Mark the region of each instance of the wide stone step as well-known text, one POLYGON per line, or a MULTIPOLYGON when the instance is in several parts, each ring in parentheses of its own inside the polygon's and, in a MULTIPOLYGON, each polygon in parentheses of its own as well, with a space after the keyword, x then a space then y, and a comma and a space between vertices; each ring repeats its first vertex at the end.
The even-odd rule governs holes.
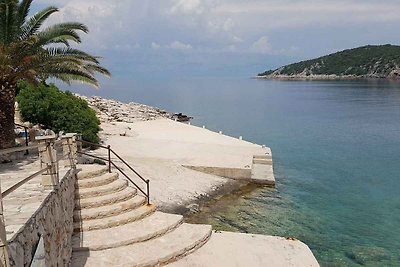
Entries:
POLYGON ((117 227, 85 232, 75 233, 73 237, 73 251, 84 251, 89 249, 91 251, 102 250, 110 248, 115 248, 128 245, 139 242, 145 241, 162 235, 175 228, 182 223, 183 217, 182 215, 169 214, 160 212, 156 212, 151 215, 137 221, 117 227))
POLYGON ((146 203, 146 198, 139 195, 137 195, 130 199, 110 205, 99 207, 85 209, 79 210, 75 210, 73 215, 74 221, 78 221, 94 219, 104 218, 117 215, 127 211, 132 210, 141 206, 146 203))
POLYGON ((73 253, 72 262, 72 267, 85 267, 134 266, 158 266, 172 261, 193 251, 205 243, 211 235, 211 226, 207 225, 193 225, 184 223, 174 230, 162 236, 142 242, 120 247, 98 251, 79 251, 73 253))
POLYGON ((75 194, 76 198, 80 198, 80 199, 93 197, 97 196, 101 196, 114 193, 120 191, 124 189, 128 186, 128 182, 125 180, 121 179, 117 179, 111 183, 105 185, 92 188, 81 188, 77 189, 75 194))
POLYGON ((152 213, 156 210, 156 205, 143 205, 137 208, 111 217, 102 218, 98 219, 86 220, 74 222, 74 232, 87 231, 96 230, 114 227, 136 221, 141 219, 147 216, 152 213))
POLYGON ((109 184, 118 179, 118 173, 106 173, 99 176, 94 177, 86 179, 81 180, 77 180, 76 188, 80 189, 83 188, 89 188, 106 185, 107 184, 109 184))
POLYGON ((273 163, 272 159, 260 159, 254 158, 253 160, 253 164, 260 164, 269 165, 273 165, 273 163))
POLYGON ((104 174, 108 172, 108 168, 109 167, 100 165, 93 164, 82 165, 82 164, 76 166, 78 170, 80 170, 77 175, 77 179, 87 179, 91 178, 104 174))
POLYGON ((75 202, 75 209, 84 209, 104 206, 124 201, 129 199, 133 197, 137 194, 137 190, 131 187, 127 187, 121 191, 116 192, 112 194, 108 194, 103 196, 97 196, 88 198, 80 199, 76 199, 75 202))
POLYGON ((251 180, 253 183, 257 183, 270 186, 275 186, 275 178, 273 173, 273 169, 272 165, 258 164, 253 164, 251 174, 251 180))

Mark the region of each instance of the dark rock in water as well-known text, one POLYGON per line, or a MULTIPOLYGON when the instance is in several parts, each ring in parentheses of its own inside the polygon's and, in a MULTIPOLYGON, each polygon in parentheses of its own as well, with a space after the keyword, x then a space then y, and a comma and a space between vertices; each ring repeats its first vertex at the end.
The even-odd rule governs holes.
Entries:
POLYGON ((191 204, 185 207, 191 212, 189 213, 196 213, 200 211, 200 208, 198 204, 192 203, 194 204, 191 204))
POLYGON ((172 117, 172 119, 177 119, 177 121, 182 122, 186 122, 194 118, 181 113, 175 113, 172 117))

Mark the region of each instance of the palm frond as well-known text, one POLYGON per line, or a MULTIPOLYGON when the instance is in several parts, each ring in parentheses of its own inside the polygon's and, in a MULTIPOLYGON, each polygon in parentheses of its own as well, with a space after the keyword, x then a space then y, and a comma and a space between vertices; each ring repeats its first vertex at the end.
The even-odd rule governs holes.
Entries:
POLYGON ((3 44, 8 44, 12 42, 15 36, 17 28, 16 27, 15 22, 16 18, 15 17, 15 13, 17 6, 17 0, 4 0, 0 2, 0 17, 1 21, 0 32, 0 39, 3 44))
POLYGON ((46 45, 54 43, 68 43, 70 40, 76 43, 80 43, 81 39, 78 33, 80 31, 86 33, 88 32, 88 28, 84 24, 78 23, 61 23, 49 27, 38 33, 37 35, 39 39, 37 45, 40 46, 46 45))
POLYGON ((21 28, 20 39, 23 40, 27 39, 30 36, 36 33, 43 23, 48 17, 54 13, 59 11, 59 9, 55 7, 49 7, 37 13, 30 18, 23 24, 21 28))
POLYGON ((27 18, 29 13, 31 4, 33 0, 22 0, 18 7, 18 14, 17 18, 18 22, 17 21, 17 26, 20 27, 23 25, 27 18))
POLYGON ((52 74, 48 77, 58 79, 69 85, 71 85, 72 82, 79 82, 97 87, 98 89, 99 85, 97 80, 90 77, 86 77, 78 75, 70 74, 52 74))
POLYGON ((20 79, 35 80, 45 79, 52 77, 67 83, 74 81, 78 81, 92 85, 98 86, 98 82, 95 75, 100 74, 110 77, 110 72, 105 68, 100 66, 99 57, 93 56, 83 51, 76 49, 70 47, 70 43, 81 43, 80 33, 88 33, 88 29, 84 24, 73 22, 56 24, 43 29, 41 27, 48 17, 59 10, 55 7, 49 7, 39 12, 28 18, 29 10, 33 0, 0 0, 0 72, 4 75, 9 76, 16 80, 20 79))
POLYGON ((50 47, 48 48, 43 50, 41 54, 45 57, 50 58, 61 57, 59 58, 66 57, 70 57, 70 56, 74 57, 83 61, 91 62, 97 64, 99 64, 97 57, 91 55, 83 51, 77 49, 71 48, 50 47))
POLYGON ((93 75, 96 73, 98 73, 104 75, 108 77, 111 77, 111 73, 105 68, 97 64, 88 64, 83 67, 93 75))
POLYGON ((78 81, 86 83, 98 87, 98 81, 89 73, 79 66, 66 64, 59 64, 58 66, 54 66, 50 68, 43 68, 42 73, 48 76, 48 77, 52 77, 56 78, 59 77, 63 77, 64 79, 63 81, 69 80, 69 82, 74 81, 78 81))
POLYGON ((25 71, 29 69, 51 68, 53 66, 58 66, 61 64, 74 64, 75 68, 77 66, 84 69, 89 73, 93 75, 94 73, 98 72, 107 76, 110 76, 110 73, 104 68, 100 67, 97 58, 77 49, 67 48, 62 48, 50 47, 32 55, 27 55, 20 59, 19 70, 21 71, 25 71))

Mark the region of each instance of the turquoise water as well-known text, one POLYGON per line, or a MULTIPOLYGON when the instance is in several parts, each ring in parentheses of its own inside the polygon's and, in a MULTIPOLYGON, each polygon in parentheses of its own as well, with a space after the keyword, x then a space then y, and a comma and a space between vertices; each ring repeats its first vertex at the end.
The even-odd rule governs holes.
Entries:
POLYGON ((232 198, 229 205, 220 205, 202 215, 205 221, 212 223, 219 229, 233 230, 274 235, 293 236, 308 244, 322 266, 400 266, 400 87, 400 83, 379 81, 331 81, 327 82, 263 81, 251 79, 217 79, 213 80, 165 81, 149 81, 131 86, 129 90, 122 86, 114 92, 103 91, 105 96, 141 102, 174 111, 184 112, 195 117, 194 123, 234 136, 243 136, 246 140, 270 146, 273 150, 274 166, 277 182, 277 189, 259 188, 238 198, 232 198))

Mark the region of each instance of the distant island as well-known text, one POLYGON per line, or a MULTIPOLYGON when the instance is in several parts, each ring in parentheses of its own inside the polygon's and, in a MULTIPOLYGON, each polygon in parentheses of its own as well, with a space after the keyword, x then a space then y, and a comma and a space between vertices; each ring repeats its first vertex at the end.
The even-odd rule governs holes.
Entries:
POLYGON ((351 79, 374 78, 381 79, 400 79, 400 46, 391 45, 370 45, 342 51, 310 60, 303 61, 296 63, 284 66, 274 70, 269 70, 262 73, 258 74, 257 78, 274 79, 319 79, 323 80, 338 79, 351 79))

